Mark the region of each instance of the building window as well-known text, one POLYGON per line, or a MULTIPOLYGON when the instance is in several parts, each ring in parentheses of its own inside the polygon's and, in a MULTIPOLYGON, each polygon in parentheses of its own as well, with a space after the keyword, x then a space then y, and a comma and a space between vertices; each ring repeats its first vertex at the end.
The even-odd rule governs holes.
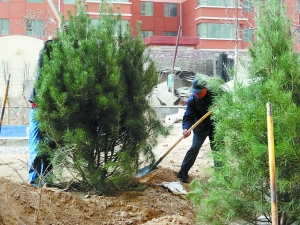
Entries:
POLYGON ((141 2, 141 16, 153 16, 154 14, 154 3, 152 2, 141 2))
POLYGON ((298 41, 297 41, 299 45, 300 43, 300 30, 297 30, 297 37, 298 41))
POLYGON ((247 0, 243 2, 243 11, 246 12, 253 12, 253 5, 252 1, 247 1, 247 0))
POLYGON ((64 4, 75 4, 75 0, 64 0, 64 4))
MULTIPOLYGON (((114 3, 119 3, 128 2, 128 0, 107 0, 107 2, 114 3)), ((101 0, 97 0, 100 2, 101 2, 101 0)))
POLYGON ((198 0, 198 6, 217 6, 230 7, 234 7, 235 5, 235 0, 198 0))
POLYGON ((142 37, 145 38, 149 36, 153 36, 154 34, 154 32, 152 31, 141 31, 142 37))
POLYGON ((164 16, 167 17, 177 17, 177 4, 173 3, 164 3, 164 16))
POLYGON ((205 23, 201 23, 197 25, 198 31, 198 37, 201 38, 221 39, 234 39, 235 37, 235 29, 236 31, 234 24, 223 24, 205 23))
POLYGON ((300 0, 298 0, 298 12, 300 15, 300 0))
POLYGON ((9 19, 0 19, 0 35, 8 35, 9 33, 9 19))
MULTIPOLYGON (((127 20, 121 20, 117 22, 115 26, 114 33, 115 36, 118 36, 118 32, 120 31, 121 28, 121 35, 124 35, 128 28, 128 24, 129 24, 127 20)), ((100 25, 101 20, 97 19, 91 19, 91 21, 90 25, 92 26, 96 26, 100 25)))
POLYGON ((177 32, 164 32, 164 36, 177 36, 177 32))
POLYGON ((26 0, 26 2, 30 2, 39 3, 43 3, 45 1, 43 0, 26 0))
POLYGON ((243 42, 251 42, 253 39, 253 29, 251 29, 247 28, 243 30, 243 42))
POLYGON ((43 20, 27 20, 26 23, 26 35, 29 36, 36 36, 41 37, 45 35, 45 25, 43 20))
MULTIPOLYGON (((104 2, 111 3, 126 3, 130 1, 128 0, 107 0, 104 2)), ((87 0, 83 2, 89 2, 100 3, 103 1, 101 0, 87 0)))
POLYGON ((91 22, 91 26, 98 26, 99 24, 99 19, 97 18, 98 19, 93 19, 92 17, 91 22))
POLYGON ((128 24, 129 24, 127 20, 121 20, 117 22, 115 30, 115 35, 117 36, 121 28, 121 35, 123 35, 127 32, 128 24))

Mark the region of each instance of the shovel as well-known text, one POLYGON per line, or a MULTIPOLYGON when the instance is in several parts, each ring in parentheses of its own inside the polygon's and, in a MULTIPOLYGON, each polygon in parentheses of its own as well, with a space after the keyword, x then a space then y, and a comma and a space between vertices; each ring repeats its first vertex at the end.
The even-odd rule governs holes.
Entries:
MULTIPOLYGON (((158 169, 157 167, 160 162, 178 145, 181 140, 185 138, 185 137, 183 134, 176 143, 171 146, 169 150, 153 165, 150 165, 143 168, 138 171, 136 175, 136 178, 139 178, 143 176, 152 172, 153 172, 158 169)), ((205 119, 210 115, 212 114, 212 111, 208 111, 205 115, 200 118, 187 132, 190 132, 197 126, 205 119)))

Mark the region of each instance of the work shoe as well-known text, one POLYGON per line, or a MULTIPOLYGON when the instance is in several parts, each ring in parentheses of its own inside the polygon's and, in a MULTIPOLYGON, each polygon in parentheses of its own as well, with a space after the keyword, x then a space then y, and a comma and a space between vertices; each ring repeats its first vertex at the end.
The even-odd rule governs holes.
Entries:
POLYGON ((188 183, 188 180, 189 176, 187 175, 185 175, 178 173, 177 177, 179 178, 181 182, 186 183, 188 183))
POLYGON ((181 177, 180 180, 182 183, 189 183, 188 178, 189 177, 181 177))
POLYGON ((43 187, 46 188, 54 188, 63 189, 63 186, 59 184, 52 182, 47 182, 49 183, 45 183, 43 187))
POLYGON ((177 177, 177 178, 188 177, 188 175, 184 173, 178 172, 177 177))

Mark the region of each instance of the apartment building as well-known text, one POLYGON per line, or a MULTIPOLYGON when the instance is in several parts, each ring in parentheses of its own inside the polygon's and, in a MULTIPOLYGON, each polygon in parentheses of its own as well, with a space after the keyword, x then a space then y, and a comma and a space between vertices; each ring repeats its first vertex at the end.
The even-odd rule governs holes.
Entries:
MULTIPOLYGON (((146 44, 155 48, 162 48, 166 46, 174 46, 176 43, 178 31, 180 36, 179 45, 194 49, 225 50, 233 50, 237 45, 239 49, 247 49, 248 46, 254 35, 253 8, 251 0, 246 0, 239 2, 232 0, 108 0, 113 6, 116 13, 118 9, 122 16, 122 21, 130 24, 134 31, 133 32, 136 36, 136 24, 141 21, 142 34, 146 44)), ((57 13, 67 15, 68 11, 74 11, 75 0, 0 0, 0 36, 13 35, 23 35, 35 37, 46 40, 48 36, 54 35, 59 24, 57 13)), ((292 16, 292 21, 296 28, 299 24, 299 17, 298 0, 292 0, 288 1, 288 14, 292 16)), ((87 12, 93 20, 99 16, 99 8, 100 0, 84 0, 87 7, 87 12)), ((300 51, 298 43, 300 40, 295 34, 295 50, 300 51)))

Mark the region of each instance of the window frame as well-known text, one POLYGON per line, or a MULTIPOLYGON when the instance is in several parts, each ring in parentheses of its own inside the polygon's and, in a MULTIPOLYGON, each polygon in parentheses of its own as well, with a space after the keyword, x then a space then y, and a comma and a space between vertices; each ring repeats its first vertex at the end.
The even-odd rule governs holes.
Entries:
POLYGON ((148 2, 146 1, 144 2, 145 1, 141 2, 141 16, 154 16, 154 2, 148 2), (149 12, 148 10, 150 10, 150 14, 149 12), (142 9, 145 8, 144 10, 142 9))
POLYGON ((234 24, 214 23, 200 23, 198 24, 197 25, 197 34, 200 39, 217 39, 234 40, 235 38, 235 31, 236 29, 234 24), (229 37, 228 35, 229 33, 229 37))
POLYGON ((26 2, 37 3, 43 3, 46 1, 44 0, 26 0, 26 2))
MULTIPOLYGON (((107 0, 108 3, 124 3, 125 2, 126 3, 130 1, 128 0, 107 0)), ((100 0, 98 1, 101 2, 100 0)))
POLYGON ((154 36, 154 31, 152 30, 143 30, 142 32, 141 30, 141 34, 143 38, 143 39, 150 36, 154 36), (146 34, 148 34, 148 35, 146 35, 145 34, 146 31, 146 34), (150 32, 149 33, 149 34, 147 33, 150 32))
POLYGON ((66 4, 71 5, 76 4, 76 0, 64 0, 63 3, 66 4))
POLYGON ((197 2, 197 7, 205 6, 212 7, 235 7, 235 0, 199 0, 197 2), (219 1, 219 4, 215 4, 211 3, 214 1, 215 2, 219 1), (231 4, 226 4, 226 2, 224 1, 229 1, 230 3, 231 4))
POLYGON ((0 18, 0 35, 9 35, 10 33, 10 22, 8 18, 0 18))
POLYGON ((171 36, 172 37, 177 36, 177 31, 165 31, 164 34, 164 36, 171 36), (172 34, 173 34, 173 35, 172 36, 172 34))
POLYGON ((243 28, 243 42, 252 42, 253 40, 253 32, 254 30, 249 28, 245 28, 244 30, 243 28))
POLYGON ((254 10, 254 6, 251 0, 245 0, 243 3, 242 8, 243 12, 253 12, 254 10))
POLYGON ((128 31, 127 28, 129 25, 129 21, 127 20, 121 20, 117 22, 115 29, 115 36, 118 36, 118 30, 121 22, 121 34, 122 36, 125 35, 126 32, 128 31))
POLYGON ((179 4, 175 3, 164 3, 164 17, 177 17, 177 12, 178 8, 177 5, 179 4), (171 6, 175 6, 176 10, 176 15, 170 15, 172 14, 172 10, 171 6))
POLYGON ((45 36, 45 21, 43 20, 26 20, 26 36, 34 36, 41 37, 45 36))
MULTIPOLYGON (((118 36, 118 30, 121 22, 121 34, 123 35, 127 32, 128 32, 129 21, 127 20, 119 20, 116 24, 114 30, 114 36, 118 36)), ((100 18, 92 18, 90 24, 90 26, 98 26, 100 22, 102 21, 98 19, 100 18)))

